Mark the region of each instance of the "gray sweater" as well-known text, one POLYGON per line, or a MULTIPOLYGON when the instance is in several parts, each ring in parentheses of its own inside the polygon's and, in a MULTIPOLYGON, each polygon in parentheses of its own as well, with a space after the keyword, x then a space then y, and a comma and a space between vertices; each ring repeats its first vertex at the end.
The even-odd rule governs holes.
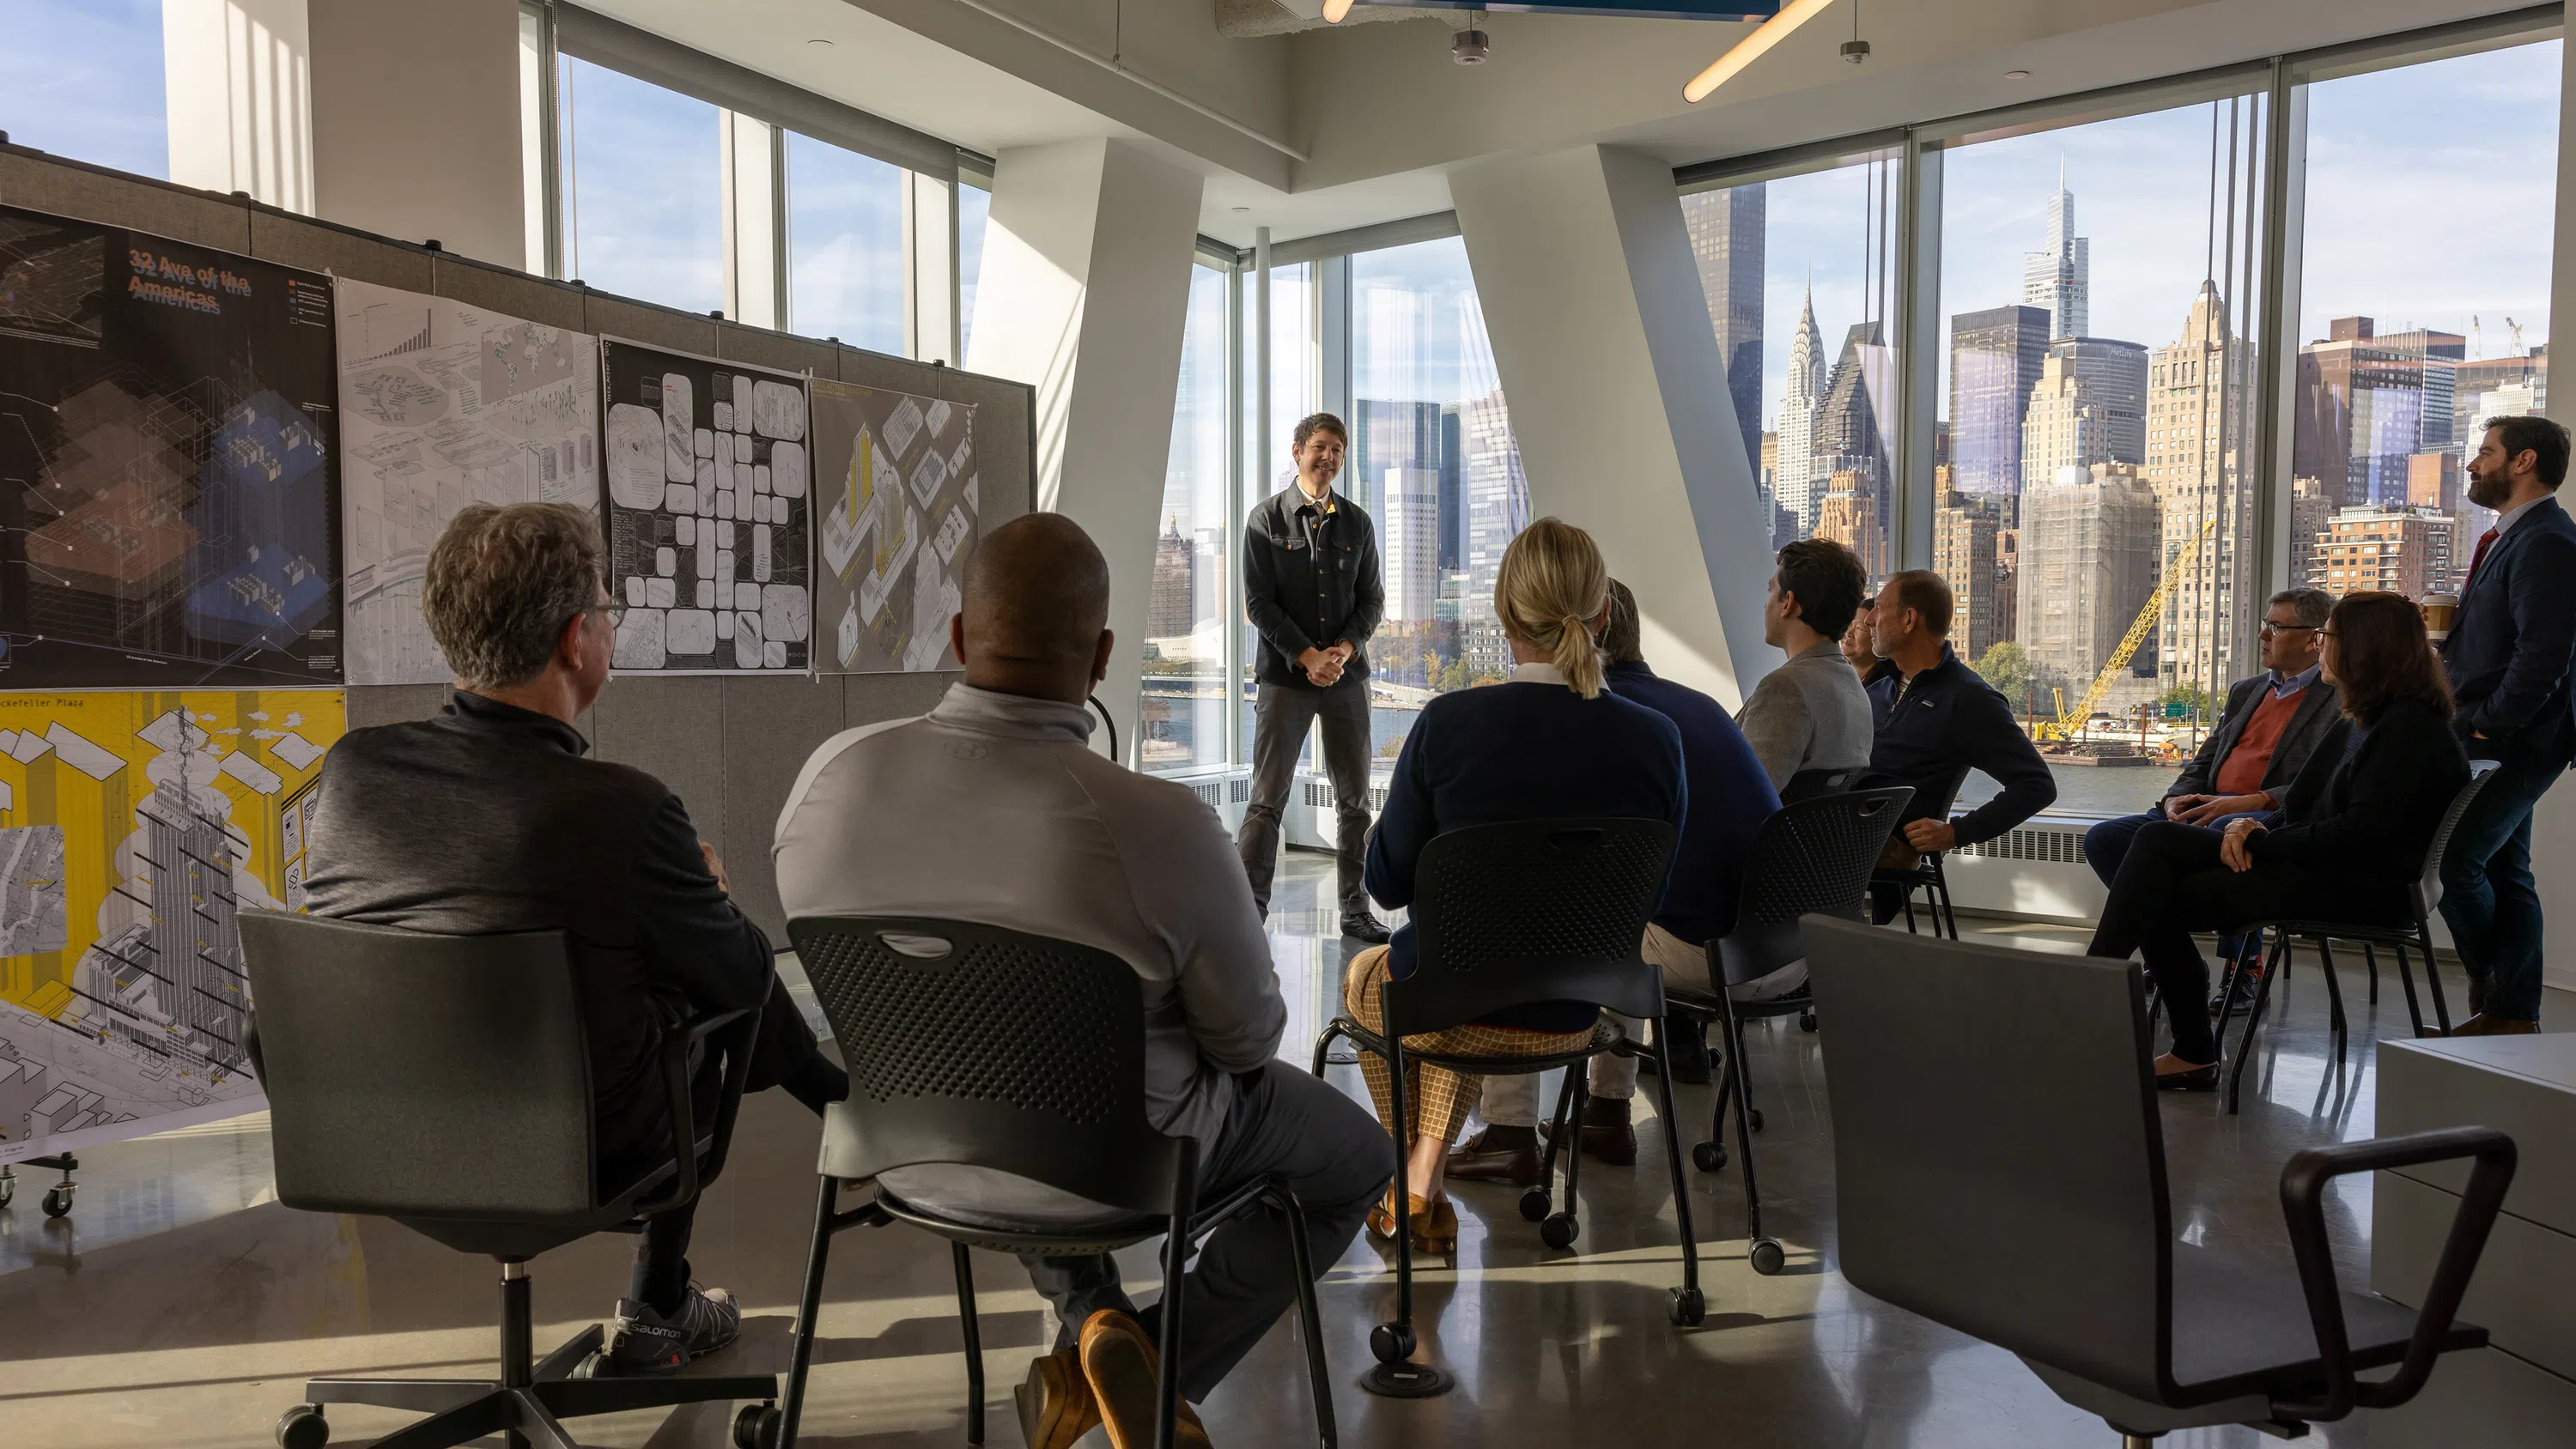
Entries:
POLYGON ((1874 732, 1870 703, 1853 668, 1842 657, 1835 641, 1828 638, 1791 657, 1761 679, 1739 713, 1737 723, 1777 790, 1801 770, 1859 768, 1870 764, 1874 732))
MULTIPOLYGON (((806 763, 778 823, 773 854, 786 914, 885 914, 958 919, 1065 939, 1111 952, 1133 967, 1144 986, 1147 1117, 1161 1131, 1198 1138, 1203 1162, 1214 1150, 1237 1091, 1234 1076, 1268 1064, 1280 1044, 1287 1017, 1268 943, 1237 853, 1217 815, 1186 786, 1131 772, 1086 747, 1092 720, 1084 707, 987 691, 956 683, 930 715, 852 729, 826 741, 806 763)), ((911 1203, 990 1224, 1065 1224, 1117 1214, 1022 1180, 969 1167, 923 1166, 887 1173, 887 1184, 911 1203)))

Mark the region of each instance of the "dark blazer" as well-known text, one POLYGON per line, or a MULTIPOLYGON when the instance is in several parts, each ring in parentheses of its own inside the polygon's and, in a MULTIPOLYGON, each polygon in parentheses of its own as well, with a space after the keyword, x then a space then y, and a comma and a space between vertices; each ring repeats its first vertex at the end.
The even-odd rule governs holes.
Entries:
POLYGON ((734 905, 709 871, 683 804, 657 778, 628 766, 586 759, 587 740, 559 720, 460 691, 431 719, 350 731, 332 750, 321 773, 307 887, 311 914, 448 935, 559 929, 568 933, 589 1052, 602 1155, 654 1137, 668 1113, 657 1055, 668 1024, 696 1011, 758 1007, 769 993, 774 958, 768 939, 734 905))
POLYGON ((1674 857, 1668 889, 1654 922, 1685 943, 1696 947, 1733 929, 1750 845, 1762 822, 1779 809, 1781 802, 1758 755, 1720 702, 1687 686, 1657 677, 1644 662, 1610 665, 1606 683, 1618 696, 1644 705, 1672 721, 1680 735, 1687 786, 1688 813, 1674 857))
POLYGON ((2002 787, 1996 797, 1953 821, 1959 845, 1972 845, 2000 836, 2056 800, 2056 781, 2002 696, 1971 670, 1945 642, 1940 662, 1906 683, 1900 674, 1873 675, 1873 698, 1884 688, 1891 705, 1878 728, 1865 787, 1905 786, 1915 791, 1903 821, 1945 816, 1959 780, 1971 769, 1984 771, 2002 787))
MULTIPOLYGON (((2280 736, 2260 785, 2279 803, 2286 799, 2281 790, 2296 778, 2315 752, 2343 722, 2337 688, 2320 673, 2303 690, 2296 710, 2280 736)), ((2271 675, 2267 672, 2232 685, 2220 723, 2204 740, 2198 754, 2180 772, 2166 796, 2211 793, 2221 765, 2234 750, 2252 716, 2268 695, 2271 675)))
MULTIPOLYGON (((1559 818, 1609 817, 1658 819, 1683 827, 1688 806, 1680 732, 1663 714, 1607 691, 1589 701, 1559 683, 1515 682, 1459 691, 1431 699, 1403 744, 1366 856, 1365 881, 1371 896, 1389 908, 1412 904, 1422 849, 1441 832, 1474 825, 1559 818)), ((1594 1008, 1537 1002, 1497 1014, 1489 1024, 1543 1031, 1582 1030, 1598 1017, 1594 1008)), ((1393 933, 1389 971, 1396 978, 1410 975, 1416 959, 1413 928, 1409 923, 1393 933)))
POLYGON ((1347 638, 1356 650, 1333 688, 1361 688, 1368 674, 1368 642, 1383 618, 1384 597, 1377 537, 1370 516, 1338 491, 1329 495, 1333 511, 1323 514, 1294 483, 1254 508, 1246 526, 1243 552, 1246 613, 1258 637, 1256 677, 1261 684, 1316 688, 1294 661, 1306 648, 1326 648, 1347 638))
POLYGON ((2406 700, 2391 707, 2373 726, 2350 722, 2342 751, 2316 753, 2293 783, 2278 825, 2254 833, 2247 849, 2258 862, 2283 863, 2361 883, 2396 885, 2415 879, 2444 811, 2469 777, 2467 755, 2449 720, 2431 703, 2406 700))
POLYGON ((2459 710, 2453 725, 2465 737, 2472 733, 2564 763, 2576 745, 2576 717, 2570 717, 2569 676, 2571 649, 2576 647, 2576 523, 2553 497, 2538 501, 2496 540, 2471 577, 2453 627, 2441 650, 2459 710))

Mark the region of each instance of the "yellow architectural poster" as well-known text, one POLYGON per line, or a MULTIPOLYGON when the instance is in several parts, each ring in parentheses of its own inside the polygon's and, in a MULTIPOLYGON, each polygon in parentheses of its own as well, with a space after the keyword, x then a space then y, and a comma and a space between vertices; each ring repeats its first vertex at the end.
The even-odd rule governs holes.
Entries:
POLYGON ((0 694, 0 1163, 69 1150, 258 1109, 262 1102, 244 1056, 243 1027, 248 1004, 235 912, 301 905, 305 841, 322 758, 345 730, 344 694, 334 690, 0 694))

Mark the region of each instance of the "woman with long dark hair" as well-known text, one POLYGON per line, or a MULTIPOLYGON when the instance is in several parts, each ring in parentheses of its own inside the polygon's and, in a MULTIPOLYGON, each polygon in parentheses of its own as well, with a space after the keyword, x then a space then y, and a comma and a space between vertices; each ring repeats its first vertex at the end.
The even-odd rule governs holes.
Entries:
POLYGON ((2299 918, 2402 925, 2404 883, 2416 877, 2447 805, 2468 779, 2467 756, 2450 726, 2452 697, 2415 602, 2395 593, 2355 592, 2335 604, 2324 630, 2323 672, 2336 683, 2347 722, 2340 747, 2329 738, 2293 782, 2284 808, 2270 817, 2239 819, 2222 831, 2171 822, 2150 823, 2140 831, 2112 886, 2088 954, 2122 960, 2138 952, 2159 989, 2172 1025, 2173 1050, 2154 1064, 2159 1087, 2203 1091, 2217 1084, 2217 1044, 2200 1006, 2208 990, 2208 971, 2191 933, 2232 930, 2260 920, 2299 918))

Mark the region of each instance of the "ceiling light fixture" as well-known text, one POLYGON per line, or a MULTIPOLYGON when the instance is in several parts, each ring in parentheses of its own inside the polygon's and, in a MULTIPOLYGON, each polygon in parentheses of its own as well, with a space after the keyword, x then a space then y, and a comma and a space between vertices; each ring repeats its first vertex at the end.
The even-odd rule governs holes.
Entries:
POLYGON ((2005 73, 2005 79, 2018 81, 2028 79, 2031 73, 2027 70, 2015 69, 2005 73))
POLYGON ((1346 18, 1354 6, 1355 0, 1324 0, 1323 17, 1328 24, 1339 24, 1346 18))
POLYGON ((1683 88, 1686 102, 1697 104, 1829 7, 1833 0, 1793 0, 1715 61, 1683 88))

